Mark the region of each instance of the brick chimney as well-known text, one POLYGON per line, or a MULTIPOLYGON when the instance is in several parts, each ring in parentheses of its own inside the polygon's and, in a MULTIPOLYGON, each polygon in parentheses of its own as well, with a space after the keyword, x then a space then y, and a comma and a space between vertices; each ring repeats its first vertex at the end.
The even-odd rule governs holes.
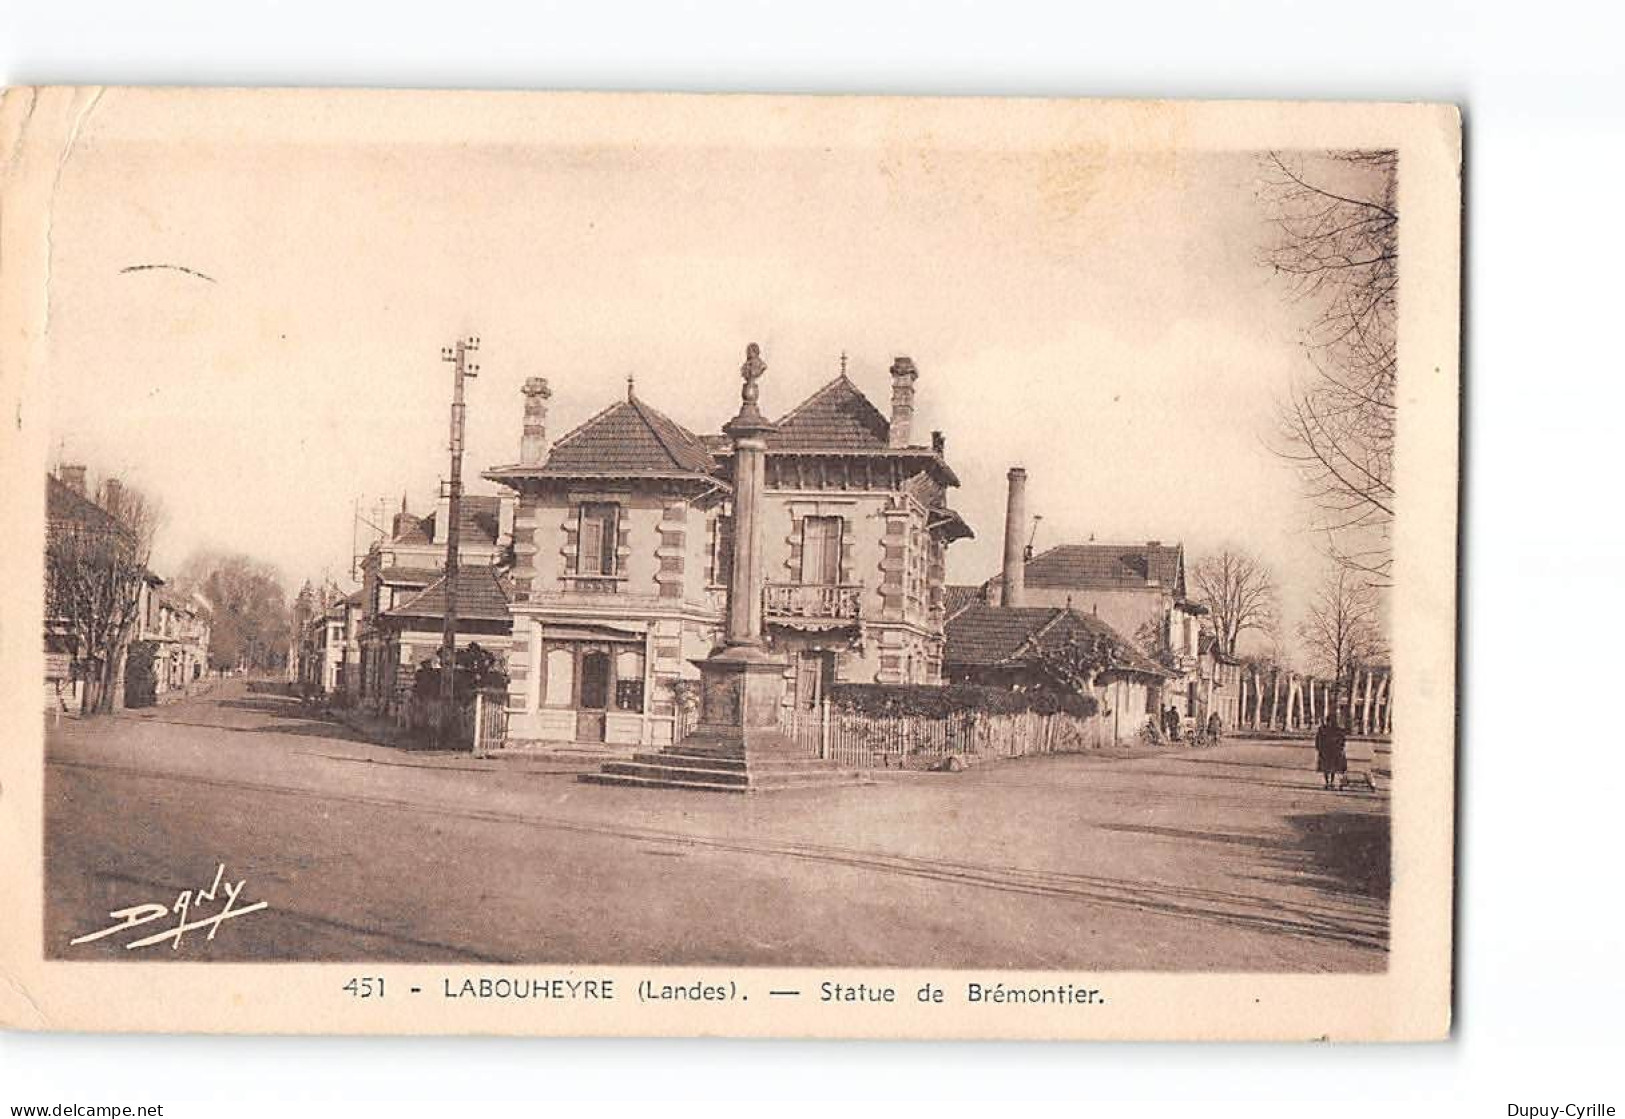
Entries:
POLYGON ((893 363, 890 369, 892 384, 891 412, 888 445, 892 448, 907 447, 911 441, 914 410, 914 384, 919 374, 911 358, 900 355, 893 363))
POLYGON ((63 464, 58 467, 57 474, 60 481, 75 492, 81 495, 86 495, 86 466, 81 464, 63 464))
POLYGON ((408 510, 407 498, 404 493, 399 511, 393 516, 391 536, 392 539, 398 539, 414 525, 417 519, 408 510))
POLYGON ((103 489, 103 507, 114 516, 121 518, 125 515, 124 505, 123 486, 117 478, 110 478, 105 481, 103 489))
POLYGON ((1025 606, 1023 529, 1026 522, 1026 471, 1017 465, 1008 471, 1008 494, 1004 541, 1001 604, 1007 607, 1025 606))
POLYGON ((546 435, 547 403, 552 394, 547 379, 540 377, 532 377, 525 380, 522 390, 524 397, 524 414, 520 456, 520 465, 539 465, 545 460, 548 446, 546 435))

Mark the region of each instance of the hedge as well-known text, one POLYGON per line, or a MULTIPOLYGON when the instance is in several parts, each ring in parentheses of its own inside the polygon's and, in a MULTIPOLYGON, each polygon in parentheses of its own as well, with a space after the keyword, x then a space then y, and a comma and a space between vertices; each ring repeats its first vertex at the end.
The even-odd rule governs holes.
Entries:
POLYGON ((125 668, 125 706, 129 708, 149 707, 156 705, 158 643, 154 641, 136 641, 129 645, 125 668))
POLYGON ((1092 716, 1098 712, 1098 703, 1091 695, 1065 694, 1041 690, 1018 692, 995 687, 959 684, 938 686, 916 685, 837 684, 828 691, 831 704, 838 709, 872 715, 911 715, 938 718, 964 713, 1011 714, 1033 711, 1043 715, 1063 712, 1082 717, 1092 716))

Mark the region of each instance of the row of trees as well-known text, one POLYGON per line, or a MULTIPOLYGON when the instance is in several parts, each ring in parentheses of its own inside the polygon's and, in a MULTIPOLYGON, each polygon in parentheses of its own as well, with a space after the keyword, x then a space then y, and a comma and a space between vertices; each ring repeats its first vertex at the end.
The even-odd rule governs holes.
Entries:
POLYGON ((286 666, 288 649, 295 629, 280 575, 272 566, 242 553, 205 549, 190 556, 172 580, 180 594, 194 594, 207 604, 211 623, 210 665, 219 670, 256 672, 281 670, 286 666))
MULTIPOLYGON (((1334 562, 1306 608, 1296 634, 1311 668, 1328 680, 1340 682, 1350 680, 1356 671, 1387 661, 1388 653, 1381 613, 1381 591, 1356 567, 1334 562)), ((1223 652, 1237 656, 1239 638, 1250 631, 1264 635, 1272 646, 1279 632, 1279 603, 1277 586, 1267 567, 1251 554, 1230 548, 1201 559, 1192 570, 1196 596, 1209 608, 1213 634, 1223 652)), ((1250 659, 1261 666, 1274 667, 1281 657, 1274 651, 1250 659)))

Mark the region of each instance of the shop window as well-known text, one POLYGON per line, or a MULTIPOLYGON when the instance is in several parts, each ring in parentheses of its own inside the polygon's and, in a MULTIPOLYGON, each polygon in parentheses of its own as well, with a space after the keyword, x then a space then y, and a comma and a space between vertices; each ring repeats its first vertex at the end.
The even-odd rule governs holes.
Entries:
POLYGON ((618 654, 616 661, 615 708, 622 711, 642 712, 644 703, 644 659, 641 653, 628 650, 618 654))

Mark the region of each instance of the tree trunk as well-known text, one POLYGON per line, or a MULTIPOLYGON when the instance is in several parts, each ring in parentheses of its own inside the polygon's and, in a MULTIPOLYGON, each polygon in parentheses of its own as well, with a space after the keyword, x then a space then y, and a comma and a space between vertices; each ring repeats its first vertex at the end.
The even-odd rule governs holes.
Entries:
POLYGON ((102 663, 99 674, 97 702, 94 710, 96 714, 105 714, 112 711, 114 704, 114 693, 117 682, 117 658, 108 656, 102 663))

